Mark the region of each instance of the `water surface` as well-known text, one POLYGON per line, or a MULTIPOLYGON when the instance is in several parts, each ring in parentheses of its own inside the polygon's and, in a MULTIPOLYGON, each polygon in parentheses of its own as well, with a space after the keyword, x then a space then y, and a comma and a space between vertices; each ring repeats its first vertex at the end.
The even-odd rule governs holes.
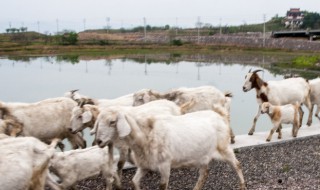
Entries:
MULTIPOLYGON (((239 61, 225 57, 221 57, 218 59, 203 59, 200 55, 196 55, 191 59, 187 58, 174 61, 150 61, 150 56, 146 56, 133 59, 125 58, 116 59, 92 58, 63 59, 60 57, 42 57, 18 59, 13 59, 4 57, 0 59, 0 87, 1 89, 0 100, 8 102, 34 102, 53 97, 63 96, 65 92, 74 89, 80 89, 80 93, 95 98, 114 98, 131 93, 135 92, 143 88, 148 88, 160 91, 166 91, 173 88, 184 87, 195 87, 203 85, 212 85, 223 91, 231 91, 234 97, 232 101, 231 110, 231 126, 236 134, 247 134, 252 124, 253 118, 257 111, 256 95, 254 89, 246 93, 242 91, 245 76, 249 69, 265 69, 260 75, 264 80, 279 80, 283 79, 283 74, 276 74, 269 71, 272 70, 271 65, 274 60, 266 58, 262 56, 250 63, 251 58, 239 61)), ((267 131, 273 126, 266 115, 262 115, 257 123, 256 131, 267 131)))

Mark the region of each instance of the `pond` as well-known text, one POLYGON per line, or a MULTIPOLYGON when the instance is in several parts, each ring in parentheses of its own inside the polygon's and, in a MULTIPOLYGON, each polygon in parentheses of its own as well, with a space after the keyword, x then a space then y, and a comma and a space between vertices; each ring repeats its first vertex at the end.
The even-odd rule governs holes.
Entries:
MULTIPOLYGON (((254 89, 246 93, 242 91, 245 76, 249 69, 264 69, 259 75, 265 80, 280 80, 285 77, 271 64, 287 58, 275 58, 271 56, 257 55, 230 56, 224 55, 203 56, 201 55, 189 55, 185 56, 179 55, 138 55, 130 57, 98 57, 76 56, 75 57, 61 56, 27 57, 14 58, 10 57, 4 57, 0 58, 0 87, 1 89, 0 100, 7 102, 34 102, 53 97, 63 96, 65 92, 74 89, 80 89, 79 93, 95 98, 114 98, 131 93, 135 92, 143 88, 149 88, 164 92, 173 88, 184 87, 195 87, 203 85, 212 85, 223 91, 228 91, 232 92, 233 96, 231 108, 231 125, 236 135, 243 134, 247 134, 253 122, 253 118, 257 111, 256 95, 254 89)), ((272 125, 269 119, 266 115, 262 115, 258 121, 256 131, 265 131, 270 129, 272 125)), ((92 137, 87 136, 86 138, 92 139, 92 137)))

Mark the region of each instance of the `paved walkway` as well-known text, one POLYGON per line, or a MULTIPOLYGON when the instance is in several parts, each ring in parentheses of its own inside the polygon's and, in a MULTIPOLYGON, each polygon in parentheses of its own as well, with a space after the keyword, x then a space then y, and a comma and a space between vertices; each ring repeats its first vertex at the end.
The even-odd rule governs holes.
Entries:
MULTIPOLYGON (((282 139, 278 139, 278 133, 274 133, 270 142, 267 142, 266 140, 268 136, 270 131, 260 132, 256 132, 252 135, 245 134, 243 135, 236 135, 235 139, 236 143, 231 146, 234 148, 238 148, 252 146, 264 144, 269 143, 275 143, 284 141, 289 140, 294 138, 291 134, 292 127, 289 124, 288 127, 283 128, 282 131, 282 139)), ((298 134, 296 138, 305 137, 315 135, 319 135, 320 133, 320 124, 316 123, 309 127, 306 125, 304 125, 299 129, 298 134)))

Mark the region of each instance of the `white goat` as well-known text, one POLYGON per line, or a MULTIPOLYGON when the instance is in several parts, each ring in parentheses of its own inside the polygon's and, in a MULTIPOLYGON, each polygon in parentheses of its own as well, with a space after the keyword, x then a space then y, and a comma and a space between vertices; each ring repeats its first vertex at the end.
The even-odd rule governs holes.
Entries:
POLYGON ((19 190, 29 189, 36 190, 43 190, 45 186, 45 182, 48 171, 48 164, 50 159, 55 151, 55 147, 58 142, 58 138, 52 141, 51 145, 47 145, 43 143, 37 139, 33 137, 20 137, 16 138, 10 137, 4 138, 6 137, 2 136, 0 142, 0 158, 1 162, 0 167, 0 172, 1 176, 0 179, 1 189, 8 190, 12 189, 19 190))
POLYGON ((215 159, 227 161, 236 171, 240 180, 240 189, 245 189, 245 183, 240 165, 229 143, 230 139, 230 129, 227 122, 224 117, 213 111, 208 110, 206 111, 200 111, 178 116, 165 115, 151 116, 144 115, 137 118, 130 113, 126 113, 111 111, 102 115, 100 114, 97 121, 98 125, 96 139, 98 146, 103 147, 111 143, 116 140, 122 140, 130 147, 134 154, 135 163, 138 168, 136 173, 133 179, 133 183, 136 190, 140 190, 140 180, 148 170, 159 171, 161 176, 160 189, 165 190, 168 186, 170 171, 171 168, 187 167, 196 167, 201 169, 199 170, 200 176, 194 190, 201 189, 204 184, 209 173, 208 165, 212 159, 215 159))
MULTIPOLYGON (((101 107, 94 105, 87 104, 83 105, 83 101, 79 106, 77 106, 72 110, 72 114, 70 122, 70 125, 67 130, 74 134, 80 132, 86 128, 90 128, 93 129, 96 119, 98 116, 100 112, 101 107)), ((119 150, 119 154, 118 169, 118 174, 121 178, 122 174, 122 170, 126 161, 128 158, 128 153, 129 149, 128 146, 121 142, 117 142, 119 143, 115 143, 116 148, 120 149, 119 150)), ((93 145, 96 144, 94 140, 93 145)), ((94 133, 93 130, 92 135, 94 133)))
POLYGON ((166 100, 158 100, 137 107, 121 106, 100 107, 93 105, 85 105, 81 104, 80 106, 76 106, 72 111, 71 124, 68 130, 73 133, 76 133, 81 131, 88 127, 92 129, 91 132, 93 134, 95 133, 95 129, 93 129, 95 123, 100 111, 110 108, 125 111, 132 111, 138 114, 141 113, 147 113, 149 112, 153 114, 166 114, 166 113, 174 115, 181 115, 181 113, 191 105, 193 104, 193 102, 187 103, 179 107, 174 103, 170 101, 166 100))
POLYGON ((47 183, 55 190, 67 189, 67 188, 75 186, 77 182, 86 178, 97 175, 101 172, 104 177, 106 181, 107 186, 106 190, 112 190, 112 184, 115 178, 116 182, 115 184, 117 189, 121 189, 120 180, 113 167, 113 157, 112 148, 109 153, 110 148, 106 147, 102 149, 97 146, 93 146, 85 149, 72 150, 64 152, 56 152, 53 156, 50 162, 50 171, 58 177, 59 177, 62 182, 52 181, 52 178, 47 178, 50 182, 47 183))
POLYGON ((70 98, 78 102, 78 105, 83 104, 91 104, 96 105, 100 107, 117 106, 132 106, 133 102, 133 94, 130 94, 126 95, 113 99, 96 99, 90 98, 87 96, 82 95, 77 92, 79 90, 72 90, 70 91, 65 93, 65 96, 70 98))
MULTIPOLYGON (((148 114, 162 114, 181 115, 181 109, 183 110, 184 106, 190 105, 187 103, 181 108, 174 103, 170 101, 166 100, 159 100, 155 101, 139 106, 135 107, 123 106, 113 106, 102 108, 97 106, 91 105, 84 105, 75 107, 72 114, 71 121, 71 127, 69 130, 74 133, 82 130, 87 127, 92 128, 91 135, 95 133, 96 128, 93 128, 97 118, 101 111, 110 110, 115 110, 125 112, 129 111, 133 112, 137 115, 148 114)), ((115 147, 119 148, 120 156, 118 164, 118 169, 119 175, 121 178, 121 172, 126 160, 127 160, 129 147, 121 141, 115 143, 115 147)))
MULTIPOLYGON (((251 72, 251 69, 245 77, 245 82, 243 86, 243 91, 247 92, 252 89, 256 89, 257 98, 258 106, 259 104, 258 111, 253 121, 253 125, 248 134, 251 135, 255 132, 256 123, 261 113, 261 104, 264 102, 269 102, 273 105, 277 105, 294 104, 297 102, 301 104, 305 104, 309 111, 309 115, 307 125, 311 125, 312 119, 310 96, 310 87, 308 82, 303 78, 290 78, 278 81, 270 81, 266 82, 261 79, 257 73, 263 70, 256 70, 251 72)), ((303 116, 301 116, 299 121, 301 124, 303 116)), ((303 114, 301 107, 300 108, 303 114)))
POLYGON ((266 141, 270 141, 275 130, 279 130, 278 138, 281 139, 282 135, 280 125, 283 124, 291 124, 293 125, 292 130, 292 136, 295 137, 297 136, 298 130, 301 127, 300 118, 302 114, 299 103, 293 104, 288 104, 280 106, 270 104, 269 102, 263 102, 261 106, 261 113, 266 113, 269 115, 274 126, 271 130, 269 135, 266 141))
MULTIPOLYGON (((134 98, 133 106, 137 106, 152 101, 162 99, 166 99, 174 102, 180 106, 192 100, 194 102, 192 106, 188 106, 184 109, 184 113, 189 113, 202 110, 214 110, 214 107, 223 107, 228 112, 227 116, 230 123, 230 108, 232 95, 229 91, 224 93, 218 89, 212 86, 199 86, 201 87, 189 88, 182 87, 180 88, 174 89, 166 93, 161 93, 154 90, 147 89, 143 89, 133 94, 133 100, 134 98)), ((231 143, 235 143, 235 135, 230 127, 231 143)))
POLYGON ((320 120, 319 114, 320 110, 320 78, 315 78, 317 79, 309 80, 309 82, 311 90, 310 98, 312 106, 311 113, 312 115, 314 105, 316 105, 317 109, 315 113, 315 116, 320 120))
POLYGON ((7 120, 11 122, 15 122, 17 126, 21 125, 22 127, 21 136, 31 136, 35 137, 48 144, 50 143, 52 139, 57 138, 63 139, 67 138, 75 149, 79 147, 84 148, 86 144, 85 140, 78 134, 72 134, 66 129, 70 124, 71 113, 73 108, 78 104, 71 99, 62 97, 63 98, 57 98, 47 99, 39 102, 33 103, 0 103, 0 119, 7 120))
POLYGON ((229 112, 230 104, 230 99, 232 96, 230 92, 223 93, 218 89, 212 86, 202 86, 198 87, 192 88, 187 88, 183 87, 176 89, 174 89, 166 93, 160 93, 154 90, 147 89, 143 89, 133 94, 133 106, 141 105, 151 101, 162 99, 166 99, 174 102, 178 105, 181 105, 192 100, 191 99, 195 100, 195 104, 187 110, 186 109, 187 113, 193 112, 195 111, 212 109, 212 105, 219 105, 226 108, 229 112))

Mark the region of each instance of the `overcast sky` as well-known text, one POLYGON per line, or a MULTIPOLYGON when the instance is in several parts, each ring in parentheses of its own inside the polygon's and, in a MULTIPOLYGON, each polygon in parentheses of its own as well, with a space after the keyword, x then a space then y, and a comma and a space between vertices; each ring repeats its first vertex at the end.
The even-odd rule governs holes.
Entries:
POLYGON ((285 16, 287 10, 291 8, 298 8, 312 12, 320 12, 320 0, 156 0, 57 0, 1 0, 0 13, 0 32, 5 32, 5 29, 10 27, 20 28, 21 26, 28 27, 28 30, 53 33, 58 30, 69 29, 80 31, 84 29, 99 28, 104 28, 107 24, 107 18, 109 18, 109 23, 111 28, 119 28, 121 27, 130 28, 143 25, 143 18, 146 18, 146 23, 153 26, 162 26, 168 23, 170 26, 189 27, 194 27, 198 19, 203 23, 208 23, 214 26, 223 25, 237 25, 245 23, 249 24, 263 22, 263 15, 265 14, 267 20, 276 15, 285 16))

